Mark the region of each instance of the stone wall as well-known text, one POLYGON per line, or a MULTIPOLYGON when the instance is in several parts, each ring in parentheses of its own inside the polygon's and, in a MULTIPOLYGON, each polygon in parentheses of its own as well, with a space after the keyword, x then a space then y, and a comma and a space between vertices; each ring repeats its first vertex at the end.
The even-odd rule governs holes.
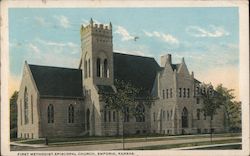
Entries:
POLYGON ((17 102, 17 108, 18 112, 17 114, 18 134, 18 138, 38 138, 39 136, 39 109, 38 104, 39 96, 34 81, 32 77, 28 66, 26 62, 25 62, 22 79, 19 91, 17 102), (28 121, 25 125, 24 100, 24 96, 25 88, 27 89, 28 103, 28 121))
POLYGON ((40 98, 40 102, 41 116, 40 114, 41 122, 41 136, 39 137, 64 137, 79 136, 83 134, 84 132, 84 116, 83 101, 79 99, 70 99, 50 98, 42 98, 41 100, 40 98), (54 123, 48 123, 48 108, 49 104, 52 104, 54 108, 54 123), (74 108, 74 121, 73 123, 69 123, 68 118, 68 109, 70 105, 71 104, 72 104, 74 108))

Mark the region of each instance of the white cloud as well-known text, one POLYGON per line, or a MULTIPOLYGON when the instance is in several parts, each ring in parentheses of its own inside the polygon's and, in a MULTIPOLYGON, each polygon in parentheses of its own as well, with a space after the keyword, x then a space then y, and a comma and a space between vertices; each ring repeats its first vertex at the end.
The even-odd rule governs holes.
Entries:
POLYGON ((173 44, 177 45, 179 44, 179 40, 175 37, 172 35, 166 33, 162 33, 157 31, 150 32, 144 31, 144 34, 149 37, 155 37, 160 39, 165 42, 169 44, 173 44))
POLYGON ((60 16, 54 16, 54 18, 58 21, 60 26, 64 28, 69 28, 70 27, 70 23, 67 17, 62 15, 60 16))
POLYGON ((41 39, 37 38, 39 39, 36 39, 36 41, 42 44, 49 46, 53 46, 64 47, 68 46, 69 47, 73 47, 71 48, 75 47, 78 47, 78 45, 72 42, 61 42, 49 41, 45 41, 41 39))
POLYGON ((37 16, 36 15, 35 20, 38 24, 42 26, 46 26, 50 24, 42 17, 37 16))
POLYGON ((121 26, 117 26, 117 30, 114 32, 116 33, 120 35, 121 35, 122 39, 120 40, 124 41, 133 40, 134 38, 135 37, 131 35, 125 28, 121 26))
POLYGON ((33 52, 37 54, 40 54, 40 49, 35 45, 31 43, 28 44, 28 48, 30 48, 31 52, 33 52))
POLYGON ((207 28, 209 29, 205 29, 198 26, 189 26, 186 28, 186 32, 192 36, 197 37, 217 37, 228 36, 229 34, 230 33, 226 31, 223 27, 219 27, 212 25, 211 25, 207 28))

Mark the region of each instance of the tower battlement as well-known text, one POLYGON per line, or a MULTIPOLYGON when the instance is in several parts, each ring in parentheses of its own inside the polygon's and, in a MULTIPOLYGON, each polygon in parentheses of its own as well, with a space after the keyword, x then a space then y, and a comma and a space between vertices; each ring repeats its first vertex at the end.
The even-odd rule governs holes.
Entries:
POLYGON ((104 35, 108 35, 106 34, 110 35, 111 34, 112 36, 112 25, 110 21, 109 25, 107 24, 98 24, 93 22, 92 17, 88 25, 86 26, 82 25, 81 28, 81 34, 87 34, 89 32, 98 33, 104 35))

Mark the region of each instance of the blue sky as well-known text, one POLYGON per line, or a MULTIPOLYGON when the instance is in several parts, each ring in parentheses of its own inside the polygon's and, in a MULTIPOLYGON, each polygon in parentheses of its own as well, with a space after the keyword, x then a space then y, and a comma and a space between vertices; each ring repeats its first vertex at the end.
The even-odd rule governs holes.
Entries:
POLYGON ((111 20, 113 27, 113 43, 114 51, 133 54, 154 57, 158 62, 161 54, 171 53, 174 63, 180 62, 183 56, 190 71, 194 71, 196 77, 204 81, 216 84, 220 82, 231 88, 238 89, 239 41, 239 25, 238 8, 234 8, 230 7, 226 8, 214 8, 210 7, 208 8, 98 8, 64 9, 39 9, 35 8, 29 9, 13 8, 9 9, 9 28, 10 58, 10 76, 17 81, 20 80, 23 64, 26 59, 28 63, 55 66, 71 67, 77 68, 80 58, 80 24, 86 25, 92 17, 96 23, 101 23, 108 24, 111 20), (227 78, 229 73, 234 74, 233 78, 227 78), (140 37, 136 42, 132 39, 136 36, 140 37), (223 74, 220 77, 218 81, 218 74, 223 74))

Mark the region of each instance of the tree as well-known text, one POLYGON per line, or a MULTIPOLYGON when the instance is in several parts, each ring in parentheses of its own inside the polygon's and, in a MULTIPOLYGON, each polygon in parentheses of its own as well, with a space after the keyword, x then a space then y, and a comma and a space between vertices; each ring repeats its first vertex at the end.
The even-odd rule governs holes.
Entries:
POLYGON ((229 89, 225 87, 221 84, 219 84, 216 88, 216 90, 220 96, 219 97, 218 99, 221 104, 223 107, 225 112, 226 122, 226 126, 228 129, 228 131, 240 131, 241 129, 241 102, 235 101, 235 97, 233 93, 234 90, 233 89, 229 89))
POLYGON ((130 112, 128 115, 128 109, 131 110, 132 114, 136 115, 140 115, 136 113, 136 104, 135 106, 136 99, 138 96, 141 90, 135 87, 131 84, 129 83, 125 83, 124 81, 116 79, 114 83, 116 87, 116 93, 112 93, 106 94, 103 95, 104 102, 106 103, 106 107, 110 108, 108 109, 113 109, 117 111, 122 113, 123 135, 123 150, 124 148, 124 123, 127 118, 126 116, 129 116, 130 112))
POLYGON ((17 104, 18 92, 16 91, 15 90, 10 99, 10 132, 11 130, 10 137, 12 138, 16 138, 17 136, 17 104))
POLYGON ((210 116, 210 138, 212 142, 212 123, 213 117, 216 113, 217 109, 219 109, 221 105, 221 103, 217 101, 217 97, 218 98, 216 93, 215 93, 211 84, 202 84, 202 89, 201 93, 203 101, 203 110, 202 108, 203 113, 207 116, 210 116))

